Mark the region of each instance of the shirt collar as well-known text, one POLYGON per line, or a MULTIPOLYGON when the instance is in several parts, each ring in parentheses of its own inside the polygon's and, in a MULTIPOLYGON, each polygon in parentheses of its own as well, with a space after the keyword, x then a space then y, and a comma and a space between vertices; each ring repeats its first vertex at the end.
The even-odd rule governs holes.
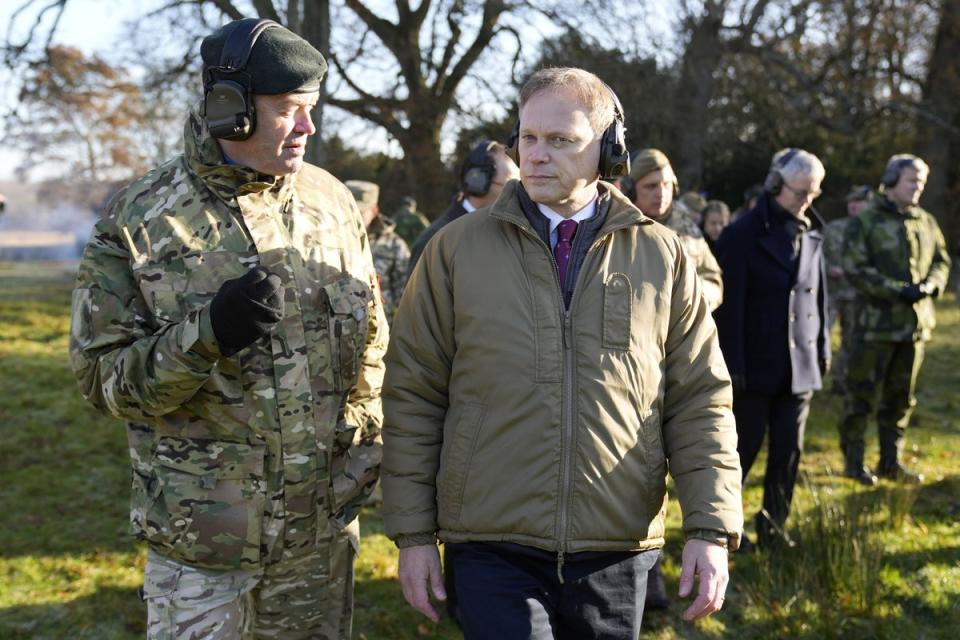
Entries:
POLYGON ((476 207, 472 205, 472 204, 467 197, 464 197, 462 201, 461 200, 461 205, 467 213, 475 211, 476 207))
POLYGON ((597 198, 595 197, 591 202, 568 219, 543 204, 537 203, 538 210, 547 218, 550 224, 550 232, 552 236, 558 225, 565 220, 570 219, 579 223, 594 216, 597 208, 597 198))

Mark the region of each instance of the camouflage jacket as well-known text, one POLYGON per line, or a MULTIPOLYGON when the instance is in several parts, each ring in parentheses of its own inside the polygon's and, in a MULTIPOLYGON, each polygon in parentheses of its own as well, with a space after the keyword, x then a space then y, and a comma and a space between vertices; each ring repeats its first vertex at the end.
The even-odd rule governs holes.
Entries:
POLYGON ((407 244, 395 231, 395 223, 381 214, 375 218, 367 229, 371 249, 375 266, 379 279, 383 302, 388 321, 392 320, 396 307, 402 294, 406 278, 410 256, 410 251, 407 244))
POLYGON ((395 222, 395 227, 394 231, 406 242, 408 246, 412 245, 418 237, 430 224, 429 220, 420 212, 410 212, 406 209, 402 208, 390 218, 395 222))
POLYGON ((830 271, 835 267, 843 268, 842 264, 844 249, 844 240, 847 229, 853 217, 845 214, 845 216, 831 221, 824 227, 824 255, 827 265, 827 272, 829 289, 829 295, 832 300, 840 300, 849 301, 855 299, 856 291, 853 287, 844 273, 835 277, 830 271))
POLYGON ((899 211, 884 195, 878 195, 871 205, 850 222, 845 235, 843 268, 852 285, 858 290, 858 300, 855 326, 864 339, 879 341, 928 341, 935 324, 935 309, 933 300, 928 297, 911 304, 900 299, 899 294, 905 285, 929 283, 942 292, 946 285, 950 262, 943 235, 934 217, 920 207, 914 206, 899 211))
POLYGON ((723 299, 723 288, 722 271, 714 255, 699 228, 684 212, 679 206, 673 205, 664 216, 656 220, 679 235, 683 243, 684 250, 696 266, 696 270, 703 283, 703 294, 711 311, 717 310, 723 299))
POLYGON ((131 530, 163 555, 203 568, 250 568, 306 552, 352 520, 379 473, 382 363, 388 335, 362 219, 350 191, 326 172, 307 164, 297 174, 277 179, 240 166, 224 164, 219 147, 193 111, 185 128, 185 153, 150 172, 115 195, 95 229, 83 255, 74 293, 70 348, 71 362, 84 397, 99 409, 126 420, 133 475, 131 530), (259 263, 280 276, 285 286, 284 317, 272 333, 231 357, 222 357, 210 324, 209 303, 221 284, 259 263))

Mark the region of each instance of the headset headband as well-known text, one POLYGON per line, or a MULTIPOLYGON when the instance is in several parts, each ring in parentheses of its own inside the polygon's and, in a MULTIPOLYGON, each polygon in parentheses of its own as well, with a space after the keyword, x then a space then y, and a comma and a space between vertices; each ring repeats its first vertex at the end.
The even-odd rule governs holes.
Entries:
POLYGON ((251 19, 243 20, 231 31, 223 47, 219 63, 219 69, 226 72, 235 72, 245 68, 257 40, 263 31, 267 29, 282 26, 274 21, 267 19, 251 19))

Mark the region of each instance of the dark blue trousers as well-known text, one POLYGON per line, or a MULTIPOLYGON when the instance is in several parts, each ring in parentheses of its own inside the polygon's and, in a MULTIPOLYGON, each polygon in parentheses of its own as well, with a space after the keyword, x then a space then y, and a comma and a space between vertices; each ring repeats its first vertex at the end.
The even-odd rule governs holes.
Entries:
POLYGON ((647 573, 658 557, 660 551, 636 552, 587 552, 565 555, 562 570, 563 582, 559 579, 557 554, 522 545, 503 543, 461 543, 447 545, 453 562, 461 622, 466 640, 578 640, 587 638, 601 640, 636 640, 640 631, 646 589, 647 573))

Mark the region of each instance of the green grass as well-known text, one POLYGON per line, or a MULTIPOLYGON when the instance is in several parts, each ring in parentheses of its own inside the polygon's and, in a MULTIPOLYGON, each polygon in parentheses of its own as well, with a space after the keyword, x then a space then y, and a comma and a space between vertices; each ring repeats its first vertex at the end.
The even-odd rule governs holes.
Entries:
MULTIPOLYGON (((940 302, 938 327, 921 375, 919 401, 909 433, 909 463, 928 477, 919 489, 902 489, 888 483, 866 490, 838 476, 842 465, 834 434, 842 399, 826 393, 817 394, 808 426, 802 482, 788 526, 802 546, 793 552, 733 556, 726 609, 710 619, 693 624, 680 621, 683 605, 676 601, 668 612, 646 615, 644 640, 671 640, 675 638, 757 640, 772 638, 954 639, 960 614, 960 416, 960 306, 951 298, 940 302)), ((94 412, 79 395, 66 358, 71 278, 57 265, 6 265, 0 270, 0 638, 125 640, 144 637, 145 608, 136 596, 146 551, 127 535, 128 468, 123 424, 94 412)), ((363 542, 357 569, 355 639, 459 638, 448 619, 436 626, 405 605, 396 578, 396 550, 383 535, 378 511, 369 508, 362 515, 363 542)), ((665 569, 669 589, 676 591, 682 542, 678 506, 671 504, 665 569)), ((763 460, 759 459, 743 494, 748 521, 760 504, 763 460)), ((868 438, 868 462, 877 459, 875 430, 868 438)))

